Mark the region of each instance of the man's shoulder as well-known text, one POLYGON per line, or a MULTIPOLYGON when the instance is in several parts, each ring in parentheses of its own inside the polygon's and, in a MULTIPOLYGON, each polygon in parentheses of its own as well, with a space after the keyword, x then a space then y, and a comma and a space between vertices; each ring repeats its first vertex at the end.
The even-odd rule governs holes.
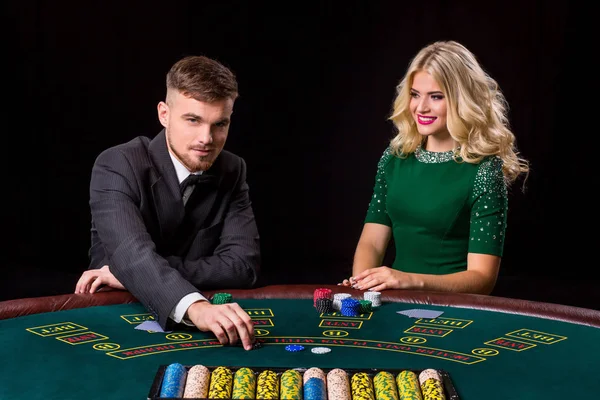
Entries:
POLYGON ((114 152, 123 153, 128 153, 135 152, 141 150, 147 150, 150 143, 151 139, 145 136, 138 136, 128 141, 107 148, 102 152, 109 152, 116 153, 114 152))
POLYGON ((142 155, 147 159, 148 149, 151 139, 145 136, 137 136, 129 141, 108 147, 99 154, 98 159, 107 159, 124 158, 128 159, 133 158, 138 158, 142 155))

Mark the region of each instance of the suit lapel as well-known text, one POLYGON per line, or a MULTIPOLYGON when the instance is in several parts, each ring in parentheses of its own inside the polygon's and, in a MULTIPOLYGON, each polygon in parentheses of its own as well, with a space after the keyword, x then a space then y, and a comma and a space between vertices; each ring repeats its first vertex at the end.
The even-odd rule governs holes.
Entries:
POLYGON ((185 212, 180 192, 178 179, 166 145, 166 138, 164 129, 150 142, 149 149, 150 157, 158 173, 157 178, 152 184, 152 192, 162 237, 169 238, 174 234, 184 218, 185 212))

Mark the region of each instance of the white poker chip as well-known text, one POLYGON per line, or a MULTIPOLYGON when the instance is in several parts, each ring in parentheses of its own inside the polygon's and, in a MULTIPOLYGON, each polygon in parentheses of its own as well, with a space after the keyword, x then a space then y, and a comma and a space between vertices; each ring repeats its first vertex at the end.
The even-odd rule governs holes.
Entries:
POLYGON ((330 352, 331 350, 330 348, 324 347, 315 347, 311 349, 311 352, 315 354, 325 354, 330 352))
POLYGON ((371 301, 372 305, 372 307, 376 308, 380 306, 381 306, 382 302, 381 301, 381 292, 370 291, 366 291, 364 294, 364 299, 367 300, 371 301))

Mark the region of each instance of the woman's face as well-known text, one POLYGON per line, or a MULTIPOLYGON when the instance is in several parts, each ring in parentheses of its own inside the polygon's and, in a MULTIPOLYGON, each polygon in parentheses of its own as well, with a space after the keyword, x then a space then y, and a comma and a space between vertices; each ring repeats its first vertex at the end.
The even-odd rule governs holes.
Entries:
POLYGON ((448 139, 450 135, 447 128, 447 103, 446 98, 436 80, 428 73, 424 71, 420 71, 415 73, 410 91, 411 95, 410 106, 411 113, 416 123, 418 131, 422 136, 432 136, 440 140, 448 139))

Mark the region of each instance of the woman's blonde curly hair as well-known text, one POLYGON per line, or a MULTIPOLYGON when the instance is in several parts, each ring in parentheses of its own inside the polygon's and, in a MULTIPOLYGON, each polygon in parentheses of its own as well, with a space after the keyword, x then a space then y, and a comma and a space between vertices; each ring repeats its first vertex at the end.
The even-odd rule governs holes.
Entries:
POLYGON ((416 123, 410 112, 411 88, 415 73, 422 71, 429 73, 439 84, 447 100, 447 127, 451 137, 457 142, 456 157, 467 163, 477 163, 487 156, 498 156, 503 162, 503 173, 507 184, 511 184, 523 173, 527 176, 529 172, 529 162, 520 157, 515 145, 515 137, 510 128, 507 115, 508 105, 496 81, 484 71, 473 54, 461 44, 454 41, 438 41, 425 47, 413 58, 405 75, 396 88, 396 94, 390 119, 397 129, 397 135, 389 142, 393 154, 401 157, 414 152, 423 142, 424 138, 418 132, 416 123))

